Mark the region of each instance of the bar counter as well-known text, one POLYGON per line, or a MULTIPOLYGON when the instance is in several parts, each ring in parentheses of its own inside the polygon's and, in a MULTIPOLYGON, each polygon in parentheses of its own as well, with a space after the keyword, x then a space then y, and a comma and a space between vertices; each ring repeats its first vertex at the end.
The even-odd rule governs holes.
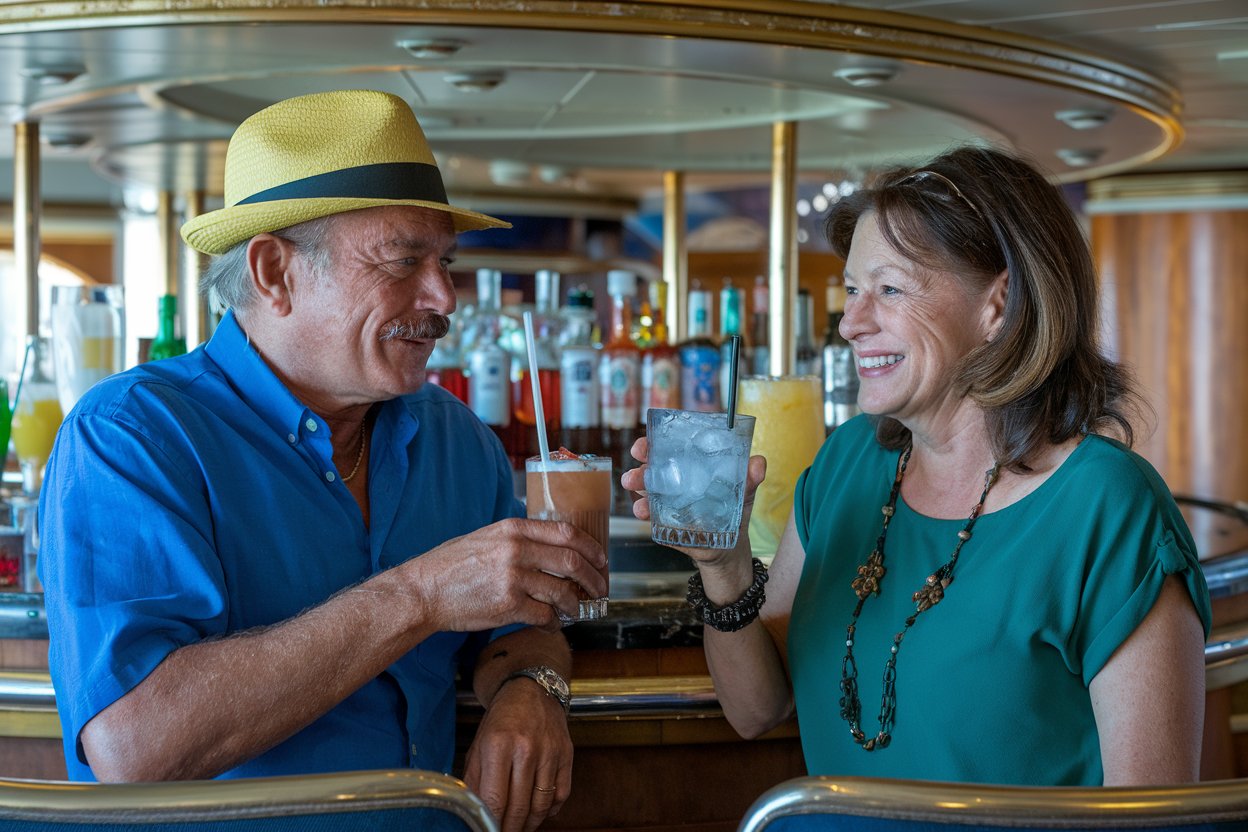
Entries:
MULTIPOLYGON (((573 624, 564 630, 575 654, 570 729, 576 748, 573 797, 546 829, 733 830, 754 798, 776 783, 805 773, 796 722, 791 720, 757 741, 741 741, 722 716, 702 653, 702 627, 684 601, 685 585, 693 565, 671 551, 630 540, 618 545, 613 539, 610 614, 606 620, 573 624)), ((0 776, 60 779, 64 775, 54 697, 46 668, 47 629, 41 594, 0 593, 0 776)), ((1215 610, 1215 629, 1206 646, 1207 720, 1206 756, 1215 767, 1205 774, 1232 776, 1230 713, 1220 712, 1232 686, 1248 681, 1248 549, 1210 559, 1203 564, 1215 610)), ((482 712, 469 690, 460 690, 458 766, 482 712)))

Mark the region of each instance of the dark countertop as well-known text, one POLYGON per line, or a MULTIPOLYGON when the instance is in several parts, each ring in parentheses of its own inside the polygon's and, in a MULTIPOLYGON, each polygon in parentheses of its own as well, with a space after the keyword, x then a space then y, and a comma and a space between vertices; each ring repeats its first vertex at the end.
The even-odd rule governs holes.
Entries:
MULTIPOLYGON (((573 649, 616 649, 698 646, 702 644, 702 627, 683 600, 684 579, 681 575, 679 597, 630 598, 615 596, 609 605, 609 617, 601 621, 581 622, 567 626, 564 631, 573 649)), ((46 639, 48 634, 42 594, 34 593, 0 593, 0 639, 46 639)), ((633 581, 636 577, 627 573, 612 577, 616 584, 633 581)), ((655 585, 654 577, 637 572, 641 581, 655 585)))
MULTIPOLYGON (((569 625, 564 631, 573 649, 643 649, 698 646, 702 645, 702 626, 684 600, 687 580, 694 568, 688 559, 672 550, 632 536, 621 539, 613 537, 610 549, 611 581, 611 600, 607 619, 569 625)), ((0 592, 0 638, 19 639, 47 639, 47 627, 42 594, 0 592)), ((1246 550, 1204 561, 1203 565, 1211 596, 1215 599, 1248 593, 1248 554, 1246 550)))

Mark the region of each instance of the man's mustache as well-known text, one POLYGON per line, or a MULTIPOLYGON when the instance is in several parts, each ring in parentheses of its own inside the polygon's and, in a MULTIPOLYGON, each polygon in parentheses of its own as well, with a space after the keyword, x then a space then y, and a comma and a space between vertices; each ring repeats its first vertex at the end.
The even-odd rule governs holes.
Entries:
POLYGON ((417 317, 406 319, 397 319, 389 323, 381 336, 382 341, 395 339, 412 340, 426 340, 442 338, 448 334, 450 327, 450 318, 434 311, 417 317))

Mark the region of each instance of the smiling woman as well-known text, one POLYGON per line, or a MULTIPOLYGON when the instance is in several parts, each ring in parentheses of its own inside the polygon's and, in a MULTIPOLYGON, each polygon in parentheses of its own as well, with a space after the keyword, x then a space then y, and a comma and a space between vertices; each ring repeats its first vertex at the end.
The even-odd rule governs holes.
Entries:
MULTIPOLYGON (((759 620, 736 632, 717 632, 708 618, 704 649, 726 717, 746 737, 764 733, 796 710, 810 773, 1038 785, 1175 783, 1197 778, 1203 699, 1203 644, 1210 625, 1209 598, 1189 531, 1166 486, 1147 462, 1129 450, 1136 397, 1125 371, 1103 355, 1096 336, 1097 300, 1089 251, 1060 193, 1030 164, 998 150, 960 147, 920 167, 886 171, 870 187, 838 202, 828 220, 829 241, 846 262, 847 302, 840 329, 858 359, 862 415, 838 426, 795 488, 794 511, 771 567, 759 620), (843 624, 844 639, 828 637, 843 624)), ((734 609, 758 596, 747 542, 728 554, 686 549, 699 568, 706 596, 716 608, 734 609)))

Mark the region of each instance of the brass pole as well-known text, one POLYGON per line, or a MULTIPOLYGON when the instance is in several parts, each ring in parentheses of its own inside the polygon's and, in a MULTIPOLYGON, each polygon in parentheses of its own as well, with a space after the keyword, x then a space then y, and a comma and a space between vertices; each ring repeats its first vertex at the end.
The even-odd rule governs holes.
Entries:
POLYGON ((791 374, 796 362, 793 317, 797 291, 797 254, 795 196, 796 191, 797 149, 796 122, 778 122, 773 125, 769 261, 769 309, 770 372, 773 376, 791 374))
POLYGON ((665 314, 670 342, 675 343, 682 341, 687 337, 688 263, 686 244, 686 213, 684 187, 685 174, 680 171, 665 171, 663 179, 663 278, 667 286, 665 314))
POLYGON ((18 281, 26 287, 26 335, 38 335, 40 319, 40 300, 38 267, 41 256, 40 221, 41 210, 39 122, 22 120, 15 123, 13 222, 15 263, 18 281))
POLYGON ((161 190, 158 194, 157 217, 159 233, 159 243, 163 267, 164 287, 163 293, 177 296, 179 284, 179 263, 177 218, 174 195, 171 191, 161 190))
MULTIPOLYGON (((181 304, 186 322, 185 337, 189 349, 207 340, 211 335, 214 328, 214 321, 206 298, 200 294, 200 278, 207 265, 208 257, 184 245, 178 240, 185 256, 184 261, 183 284, 185 288, 181 304)), ((184 196, 184 221, 189 221, 205 212, 205 194, 203 190, 187 191, 184 196)))

